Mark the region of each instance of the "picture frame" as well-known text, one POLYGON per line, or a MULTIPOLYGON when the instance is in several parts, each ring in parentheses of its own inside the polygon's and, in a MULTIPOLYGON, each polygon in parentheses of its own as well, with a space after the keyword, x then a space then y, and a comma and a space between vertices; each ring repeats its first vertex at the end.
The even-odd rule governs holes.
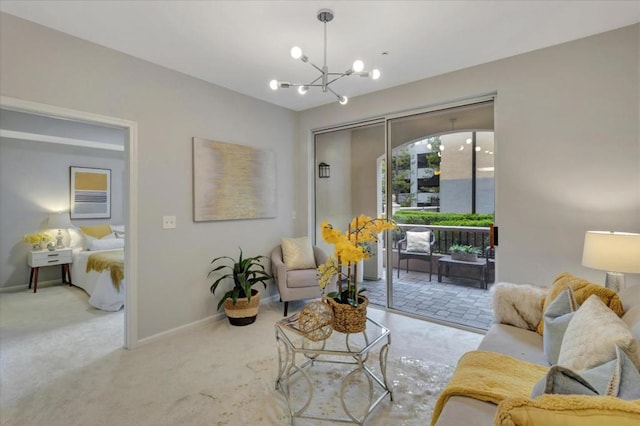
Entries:
POLYGON ((70 219, 96 219, 111 218, 111 169, 70 166, 70 219))

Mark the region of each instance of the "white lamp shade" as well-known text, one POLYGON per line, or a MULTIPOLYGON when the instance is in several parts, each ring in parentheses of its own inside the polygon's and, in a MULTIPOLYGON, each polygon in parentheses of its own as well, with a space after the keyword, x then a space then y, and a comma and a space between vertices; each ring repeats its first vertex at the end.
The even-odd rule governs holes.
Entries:
POLYGON ((48 220, 48 227, 52 229, 67 229, 71 227, 71 224, 68 212, 58 212, 56 213, 50 213, 48 220))
POLYGON ((582 265, 588 267, 611 272, 632 273, 640 273, 640 234, 619 232, 586 231, 583 252, 582 265))

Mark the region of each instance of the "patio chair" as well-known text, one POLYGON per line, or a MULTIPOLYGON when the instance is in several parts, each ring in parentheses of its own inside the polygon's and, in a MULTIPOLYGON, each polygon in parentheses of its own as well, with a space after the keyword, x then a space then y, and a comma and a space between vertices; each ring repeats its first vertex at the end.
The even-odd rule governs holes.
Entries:
POLYGON ((431 281, 432 273, 432 247, 435 242, 435 234, 431 228, 411 228, 406 233, 405 238, 399 241, 397 246, 398 250, 397 274, 399 279, 400 273, 400 265, 402 260, 406 260, 406 270, 408 273, 409 267, 409 262, 411 259, 429 262, 429 281, 431 281))

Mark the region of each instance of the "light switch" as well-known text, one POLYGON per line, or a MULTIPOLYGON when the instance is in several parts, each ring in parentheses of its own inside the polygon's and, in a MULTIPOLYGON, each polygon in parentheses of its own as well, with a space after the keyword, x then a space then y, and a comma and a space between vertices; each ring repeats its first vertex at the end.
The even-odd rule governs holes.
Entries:
POLYGON ((174 216, 163 216, 163 229, 171 229, 176 228, 176 217, 174 216))

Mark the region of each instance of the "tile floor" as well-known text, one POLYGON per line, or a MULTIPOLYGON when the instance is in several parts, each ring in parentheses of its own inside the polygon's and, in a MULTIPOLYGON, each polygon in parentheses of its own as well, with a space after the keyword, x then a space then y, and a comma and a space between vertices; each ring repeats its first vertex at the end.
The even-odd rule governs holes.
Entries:
MULTIPOLYGON (((413 315, 422 316, 438 321, 444 321, 479 330, 487 330, 493 321, 491 306, 491 295, 489 290, 482 289, 478 281, 444 277, 442 283, 438 283, 437 274, 433 274, 430 282, 428 273, 409 271, 401 271, 399 280, 394 269, 394 281, 393 308, 413 315)), ((376 281, 365 280, 362 285, 368 290, 364 293, 372 304, 386 306, 386 281, 384 279, 376 281)), ((487 287, 491 288, 491 282, 487 287)))

